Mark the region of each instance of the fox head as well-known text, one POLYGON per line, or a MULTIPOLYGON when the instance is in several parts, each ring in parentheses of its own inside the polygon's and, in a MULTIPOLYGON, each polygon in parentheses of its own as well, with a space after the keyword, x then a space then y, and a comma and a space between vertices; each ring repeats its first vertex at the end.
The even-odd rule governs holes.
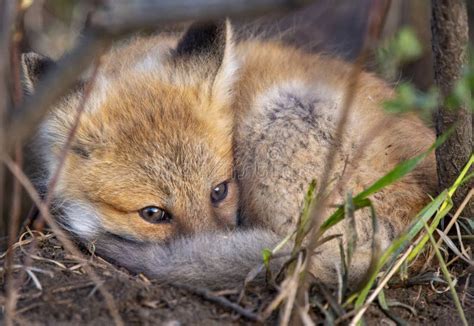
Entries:
MULTIPOLYGON (((174 237, 202 231, 235 226, 237 217, 238 189, 233 177, 233 160, 232 135, 234 116, 231 109, 232 91, 238 65, 234 56, 231 27, 228 22, 219 24, 209 23, 194 24, 178 39, 159 37, 134 39, 112 50, 103 58, 96 77, 90 81, 92 89, 87 96, 83 86, 60 101, 42 125, 38 137, 50 179, 58 167, 59 157, 74 123, 77 109, 84 100, 85 108, 53 194, 56 204, 62 209, 65 226, 82 239, 92 240, 106 233, 137 241, 166 241, 174 237)), ((23 60, 25 86, 31 91, 44 70, 55 63, 34 54, 25 54, 23 60)))

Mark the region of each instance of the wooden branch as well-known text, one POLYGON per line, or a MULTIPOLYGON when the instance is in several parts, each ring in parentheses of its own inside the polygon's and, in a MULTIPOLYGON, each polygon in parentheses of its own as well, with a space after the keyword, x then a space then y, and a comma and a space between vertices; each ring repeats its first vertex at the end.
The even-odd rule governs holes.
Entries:
POLYGON ((10 110, 6 126, 7 135, 6 144, 7 150, 12 145, 14 141, 22 141, 26 139, 31 135, 55 102, 60 98, 65 96, 76 83, 80 74, 87 69, 94 59, 101 55, 111 43, 111 38, 98 32, 90 31, 82 40, 71 53, 59 61, 57 66, 45 75, 44 81, 40 82, 34 94, 28 97, 18 109, 10 110))
POLYGON ((218 304, 223 307, 233 311, 246 318, 252 321, 258 322, 262 322, 260 316, 248 310, 236 303, 230 301, 225 297, 214 294, 206 288, 196 287, 184 284, 172 283, 171 285, 178 288, 183 289, 196 295, 200 296, 204 299, 214 303, 218 304))
MULTIPOLYGON (((369 14, 369 18, 363 46, 354 64, 348 77, 348 81, 341 107, 341 116, 337 124, 335 139, 341 139, 346 127, 348 118, 353 102, 355 98, 360 76, 363 70, 363 66, 369 55, 370 51, 379 38, 381 34, 390 5, 390 0, 373 1, 369 14)), ((318 241, 321 235, 320 231, 320 227, 323 222, 323 214, 328 206, 329 202, 330 194, 325 194, 331 173, 334 167, 335 159, 337 150, 337 146, 332 146, 325 157, 325 162, 317 196, 316 197, 317 205, 312 208, 310 214, 311 229, 306 238, 310 240, 307 245, 307 252, 313 253, 318 245, 318 241)), ((296 295, 300 306, 304 306, 305 296, 309 289, 308 274, 309 262, 304 267, 300 281, 298 291, 296 295)), ((295 308, 293 312, 293 323, 300 319, 295 308)))
MULTIPOLYGON (((49 209, 41 199, 38 193, 31 182, 18 165, 17 165, 7 156, 2 158, 3 163, 8 167, 10 171, 19 181, 38 208, 43 217, 51 228, 54 233, 67 251, 68 251, 79 260, 86 262, 83 267, 86 272, 95 284, 102 295, 116 326, 120 326, 124 325, 123 321, 121 317, 116 303, 113 297, 104 286, 104 284, 92 267, 90 263, 76 246, 63 229, 61 229, 49 211, 49 209)), ((8 249, 13 252, 13 246, 8 249)))
POLYGON ((309 0, 234 0, 230 1, 226 0, 144 0, 140 1, 114 0, 108 2, 108 10, 104 12, 98 12, 91 20, 92 24, 97 27, 105 29, 112 33, 121 34, 127 30, 133 30, 150 27, 156 27, 157 23, 162 24, 186 21, 219 19, 226 17, 255 16, 264 14, 270 11, 280 11, 294 9, 313 1, 309 0))
MULTIPOLYGON (((5 149, 5 124, 7 108, 10 103, 9 88, 7 76, 9 71, 10 45, 12 31, 14 24, 14 11, 15 7, 13 3, 0 0, 0 150, 5 149)), ((7 235, 7 219, 3 217, 5 210, 5 194, 4 190, 6 177, 4 166, 0 164, 0 237, 7 235)))
MULTIPOLYGON (((434 60, 435 81, 444 97, 448 96, 452 91, 457 81, 461 78, 463 66, 467 63, 468 29, 467 9, 465 0, 432 0, 432 41, 434 60)), ((444 133, 454 124, 456 125, 453 135, 442 145, 436 151, 438 173, 440 190, 450 187, 468 161, 473 149, 472 114, 467 107, 461 107, 455 110, 443 107, 439 107, 436 119, 436 130, 438 136, 444 133)), ((472 178, 471 181, 461 186, 457 191, 453 199, 457 207, 466 196, 470 188, 474 186, 472 178)), ((474 204, 472 201, 463 213, 467 216, 474 216, 474 204)))
POLYGON ((6 125, 7 134, 5 148, 10 149, 14 141, 23 141, 33 134, 36 128, 56 101, 67 93, 75 84, 80 74, 89 67, 93 60, 102 54, 112 41, 138 31, 154 29, 165 24, 189 20, 203 20, 246 15, 255 15, 277 10, 281 10, 298 7, 312 0, 235 0, 231 2, 224 0, 217 0, 145 1, 130 1, 111 1, 109 9, 95 12, 89 20, 89 27, 85 32, 81 42, 66 56, 58 62, 58 66, 48 73, 36 89, 35 94, 30 97, 18 108, 10 111, 6 125))

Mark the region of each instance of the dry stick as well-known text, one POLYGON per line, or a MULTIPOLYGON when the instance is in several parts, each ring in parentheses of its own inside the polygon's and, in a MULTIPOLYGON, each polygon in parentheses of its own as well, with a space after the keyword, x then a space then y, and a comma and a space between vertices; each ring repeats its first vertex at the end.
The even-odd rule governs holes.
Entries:
MULTIPOLYGON (((7 79, 6 81, 7 73, 8 61, 10 57, 9 52, 9 47, 12 24, 11 19, 13 18, 11 14, 12 8, 10 8, 12 3, 4 0, 0 0, 0 152, 4 150, 6 146, 5 141, 6 137, 5 128, 4 128, 9 96, 7 89, 7 79)), ((6 217, 3 216, 4 208, 4 195, 5 171, 3 165, 0 165, 0 231, 6 230, 6 217)), ((7 234, 0 233, 0 237, 7 234)))
MULTIPOLYGON (((27 245, 33 242, 33 240, 32 238, 24 240, 22 236, 20 236, 20 240, 13 245, 14 246, 9 247, 9 250, 14 250, 22 246, 27 245)), ((48 239, 54 236, 55 235, 51 233, 47 234, 46 235, 39 232, 38 231, 39 235, 35 236, 38 237, 40 241, 41 240, 48 239)), ((0 255, 0 259, 2 259, 7 255, 8 251, 7 249, 7 251, 1 254, 0 255)))
MULTIPOLYGON (((77 78, 103 51, 113 41, 124 37, 141 30, 155 31, 157 27, 174 22, 181 22, 187 20, 199 20, 246 16, 253 14, 261 14, 271 11, 295 8, 308 3, 313 0, 235 0, 231 2, 224 0, 199 0, 200 7, 193 1, 191 6, 185 6, 185 2, 169 1, 153 1, 137 0, 120 12, 101 12, 94 14, 90 20, 90 26, 85 32, 79 43, 71 52, 58 62, 57 66, 47 73, 36 89, 34 94, 24 102, 18 110, 11 110, 7 120, 7 134, 12 135, 6 141, 5 148, 11 148, 13 135, 20 141, 25 140, 36 128, 57 100, 65 95, 75 85, 77 78)), ((123 0, 117 3, 124 4, 123 0)))
POLYGON ((51 290, 51 293, 55 293, 53 294, 59 293, 71 291, 88 287, 96 285, 94 282, 87 282, 85 283, 76 284, 65 286, 64 286, 51 290))
MULTIPOLYGON (((448 233, 457 220, 464 209, 470 201, 470 200, 474 195, 474 188, 471 188, 471 189, 457 210, 447 226, 443 232, 448 235, 448 233)), ((431 252, 426 261, 422 269, 422 271, 426 269, 433 258, 436 252, 432 251, 431 252)), ((443 240, 441 237, 436 244, 437 247, 441 247, 440 246, 443 240)))
POLYGON ((60 153, 56 170, 50 180, 47 187, 47 192, 45 200, 44 199, 45 206, 49 208, 53 197, 54 189, 64 166, 65 161, 70 149, 79 125, 80 120, 83 113, 86 107, 86 103, 89 97, 92 90, 97 77, 98 71, 100 64, 100 57, 97 63, 94 65, 92 74, 85 86, 82 97, 76 112, 76 116, 72 127, 68 134, 68 137, 60 153))
POLYGON ((293 275, 290 276, 289 280, 289 284, 294 285, 287 288, 288 294, 279 323, 283 326, 288 326, 290 322, 290 318, 292 317, 293 308, 295 303, 297 304, 297 307, 304 307, 304 304, 299 304, 295 302, 298 289, 298 278, 301 271, 305 269, 305 265, 309 263, 302 260, 304 259, 301 254, 300 254, 296 263, 296 267, 294 268, 293 275))
POLYGON ((462 292, 461 301, 462 306, 465 307, 465 302, 466 296, 468 293, 468 289, 470 282, 470 278, 472 274, 473 273, 469 273, 466 278, 465 284, 462 292))
MULTIPOLYGON (((48 211, 51 202, 53 191, 63 167, 68 153, 75 135, 78 128, 81 116, 85 109, 87 100, 89 97, 93 87, 94 82, 95 82, 100 64, 100 60, 99 62, 95 64, 93 69, 92 76, 86 84, 81 101, 77 110, 76 116, 72 127, 69 133, 65 144, 61 151, 59 159, 57 168, 48 185, 48 192, 44 204, 48 211)), ((109 309, 115 320, 114 314, 112 310, 109 305, 109 309)), ((111 300, 114 299, 110 296, 111 300)), ((113 305, 115 306, 115 302, 113 305)))
MULTIPOLYGON (((92 75, 85 87, 82 99, 79 105, 74 123, 69 133, 65 144, 61 151, 57 168, 48 186, 48 192, 44 204, 49 209, 53 192, 59 176, 62 170, 67 154, 68 153, 76 132, 79 125, 80 118, 85 109, 86 103, 95 82, 99 65, 97 62, 94 66, 92 75)), ((13 207, 14 211, 12 214, 12 220, 10 226, 10 233, 9 238, 12 239, 8 246, 11 247, 16 236, 18 228, 20 215, 19 202, 15 200, 13 207)), ((8 297, 7 305, 10 309, 6 310, 13 313, 14 307, 16 302, 14 293, 13 280, 13 276, 10 270, 8 269, 7 277, 8 283, 8 297)), ((18 179, 14 179, 18 189, 15 193, 14 200, 19 197, 21 188, 18 179)), ((13 251, 7 251, 7 264, 11 263, 11 259, 13 251)), ((15 91, 15 97, 21 97, 21 89, 17 88, 15 91)), ((20 87, 19 82, 19 68, 18 70, 18 82, 17 86, 20 87)), ((19 52, 15 54, 19 56, 19 52)))
POLYGON ((369 297, 364 305, 357 313, 350 323, 349 326, 355 326, 359 321, 364 313, 367 309, 370 303, 374 302, 373 301, 388 282, 399 268, 406 259, 413 249, 413 246, 410 246, 409 248, 396 264, 379 284, 377 287, 369 297))
POLYGON ((45 202, 47 206, 49 206, 54 188, 57 183, 60 174, 64 165, 66 157, 69 151, 73 141, 78 128, 81 117, 85 109, 87 101, 90 95, 97 77, 98 71, 100 64, 100 57, 97 62, 94 66, 92 74, 89 80, 85 86, 80 104, 77 110, 75 119, 72 127, 69 133, 65 144, 61 151, 58 162, 57 168, 48 185, 48 193, 45 202))
POLYGON ((351 164, 347 166, 347 168, 335 186, 331 193, 338 189, 343 189, 349 182, 353 174, 359 166, 360 162, 366 151, 378 134, 386 124, 386 121, 382 120, 371 128, 360 141, 358 145, 356 146, 357 150, 356 155, 353 156, 351 160, 351 164))
MULTIPOLYGON (((55 187, 64 166, 65 161, 68 154, 76 133, 79 126, 80 120, 83 113, 86 107, 86 104, 92 90, 97 77, 98 71, 100 64, 100 57, 97 63, 93 67, 93 71, 91 76, 85 86, 79 106, 77 109, 76 116, 74 120, 74 124, 69 132, 68 137, 60 153, 57 167, 48 185, 48 190, 46 197, 44 201, 44 206, 49 210, 55 187)), ((109 307, 110 312, 113 314, 111 307, 109 307)), ((110 299, 113 300, 113 299, 110 295, 110 299)), ((42 212, 40 216, 43 216, 42 212)), ((115 302, 113 305, 115 306, 115 302)))
MULTIPOLYGON (((89 31, 81 40, 76 49, 59 61, 56 67, 46 74, 42 82, 39 83, 33 95, 26 98, 23 104, 18 109, 11 112, 7 129, 7 134, 12 138, 23 140, 33 132, 57 100, 66 95, 73 86, 76 85, 78 77, 82 72, 86 70, 93 61, 102 54, 111 43, 111 38, 104 36, 99 32, 89 31)), ((9 144, 7 139, 7 146, 9 144)))
MULTIPOLYGON (((334 321, 334 325, 347 325, 344 323, 343 322, 354 316, 359 311, 355 309, 354 309, 350 311, 338 318, 334 321)), ((365 304, 359 308, 362 309, 363 307, 367 307, 369 306, 368 304, 365 304)))
MULTIPOLYGON (((339 120, 335 135, 335 139, 341 139, 348 119, 350 109, 355 98, 360 75, 363 70, 363 65, 369 53, 372 44, 372 40, 377 38, 383 25, 382 22, 384 19, 379 17, 381 12, 372 9, 371 14, 372 18, 369 22, 368 36, 365 41, 361 53, 354 64, 350 74, 342 107, 341 119, 339 120)), ((322 175, 318 197, 320 197, 317 209, 313 210, 311 218, 313 222, 312 236, 309 238, 312 240, 308 248, 308 250, 313 249, 311 243, 317 243, 312 239, 317 239, 316 235, 317 235, 321 221, 322 214, 327 205, 329 195, 324 195, 323 193, 327 187, 331 173, 333 169, 336 155, 338 149, 336 146, 332 146, 326 157, 326 163, 322 175)), ((385 9, 384 13, 380 16, 385 17, 385 9)))
MULTIPOLYGON (((12 98, 13 103, 17 108, 22 99, 22 93, 20 76, 19 47, 23 34, 21 22, 26 8, 20 7, 20 3, 16 1, 15 7, 12 13, 12 19, 13 27, 11 35, 9 59, 10 59, 10 71, 9 75, 13 77, 11 84, 13 94, 12 98)), ((7 296, 5 314, 5 325, 13 325, 13 321, 16 307, 17 297, 16 283, 12 268, 13 262, 13 253, 9 252, 5 260, 6 276, 6 284, 7 296)), ((13 183, 11 207, 10 208, 8 239, 8 246, 13 245, 16 241, 20 223, 21 207, 21 186, 18 180, 14 178, 13 183)), ((22 152, 21 143, 17 141, 14 147, 15 159, 18 165, 22 166, 22 152)), ((20 277, 24 275, 20 274, 20 277)))
POLYGON ((235 0, 231 1, 225 0, 170 0, 140 1, 133 2, 125 1, 116 1, 120 4, 114 7, 114 1, 106 12, 100 12, 92 17, 91 22, 94 26, 105 29, 114 34, 122 34, 126 29, 131 30, 157 26, 157 21, 161 24, 207 19, 207 20, 218 19, 225 17, 245 17, 261 15, 273 11, 286 11, 298 8, 314 1, 312 0, 235 0), (124 2, 129 5, 123 5, 124 2))
MULTIPOLYGON (((0 1, 0 151, 5 150, 5 142, 6 136, 4 127, 7 110, 7 103, 9 99, 7 80, 10 55, 10 44, 11 36, 14 24, 13 25, 15 11, 12 2, 4 1, 0 1)), ((6 216, 3 218, 4 206, 4 189, 5 175, 3 166, 0 166, 0 230, 6 230, 6 216)), ((0 234, 2 236, 5 234, 0 234)))
POLYGON ((104 298, 116 325, 122 325, 124 324, 120 316, 114 300, 110 293, 103 287, 103 283, 95 272, 90 266, 88 261, 76 247, 66 234, 57 224, 50 214, 48 208, 42 201, 38 193, 25 174, 8 156, 4 156, 2 159, 11 172, 20 182, 39 210, 43 217, 64 246, 72 255, 85 262, 84 268, 89 275, 91 279, 96 285, 104 298))
MULTIPOLYGON (((342 113, 336 129, 335 139, 342 139, 343 134, 347 123, 350 109, 355 99, 357 89, 360 75, 363 69, 363 66, 370 52, 371 47, 375 41, 379 38, 390 3, 390 1, 380 1, 375 2, 376 5, 371 8, 369 15, 368 29, 361 52, 352 68, 348 79, 346 91, 342 105, 342 113)), ((333 169, 338 147, 332 146, 326 157, 325 164, 320 185, 317 198, 317 207, 313 207, 311 215, 312 230, 309 239, 308 252, 313 252, 316 248, 319 235, 319 229, 322 222, 322 214, 327 208, 330 194, 325 195, 324 192, 327 187, 331 173, 333 169)), ((307 277, 309 264, 306 264, 302 274, 300 286, 297 294, 300 302, 304 295, 308 289, 307 277)))
POLYGON ((195 287, 184 284, 180 284, 172 283, 173 286, 177 287, 198 295, 209 301, 216 303, 222 306, 230 309, 245 317, 250 320, 259 322, 263 320, 256 314, 248 310, 237 304, 230 301, 224 297, 215 295, 211 292, 205 288, 195 287))

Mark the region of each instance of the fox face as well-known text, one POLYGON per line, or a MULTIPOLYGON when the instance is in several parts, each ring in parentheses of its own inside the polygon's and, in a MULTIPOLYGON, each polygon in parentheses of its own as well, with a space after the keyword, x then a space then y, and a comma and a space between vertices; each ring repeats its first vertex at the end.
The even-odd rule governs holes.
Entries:
MULTIPOLYGON (((139 38, 105 55, 88 98, 81 89, 61 101, 42 125, 39 134, 41 151, 50 178, 56 171, 59 157, 74 121, 76 109, 84 101, 85 109, 54 191, 55 203, 62 209, 64 225, 82 239, 91 240, 105 233, 137 241, 166 241, 176 237, 201 231, 232 227, 237 222, 238 188, 233 176, 232 130, 234 118, 231 109, 231 87, 236 71, 236 63, 232 55, 231 31, 229 23, 193 25, 178 42, 156 38, 145 40, 139 38), (141 50, 143 42, 149 45, 141 50)), ((26 84, 32 91, 42 69, 53 64, 36 55, 24 55, 23 62, 26 84)))

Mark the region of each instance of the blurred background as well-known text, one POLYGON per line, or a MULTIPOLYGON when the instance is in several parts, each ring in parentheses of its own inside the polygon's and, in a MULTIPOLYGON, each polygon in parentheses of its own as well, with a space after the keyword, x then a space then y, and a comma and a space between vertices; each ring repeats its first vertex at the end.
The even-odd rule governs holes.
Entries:
MULTIPOLYGON (((319 0, 301 9, 288 13, 271 14, 263 17, 233 21, 240 36, 245 37, 257 35, 260 37, 277 39, 287 43, 295 45, 308 51, 323 51, 351 61, 356 57, 362 45, 370 7, 372 0, 349 1, 345 0, 319 0)), ((77 0, 34 0, 26 13, 25 20, 26 36, 21 47, 25 51, 35 51, 54 58, 60 57, 64 52, 73 47, 87 18, 87 13, 99 2, 94 0, 83 1, 77 0)), ((412 79, 420 88, 425 89, 431 84, 432 77, 430 41, 431 37, 430 22, 431 8, 429 0, 392 0, 381 38, 387 39, 394 36, 401 27, 411 27, 423 46, 423 52, 419 59, 402 68, 402 77, 412 79)), ((471 39, 474 34, 474 1, 467 1, 470 13, 471 39)))
MULTIPOLYGON (((371 0, 348 1, 344 0, 318 0, 311 5, 292 12, 282 12, 257 18, 242 18, 233 21, 238 38, 257 37, 276 40, 296 46, 310 52, 322 52, 340 57, 350 61, 356 58, 362 46, 366 30, 371 0)), ((24 22, 25 35, 21 44, 21 52, 34 51, 53 58, 58 58, 74 46, 87 19, 88 13, 100 2, 95 0, 34 0, 26 12, 24 22)), ((387 73, 383 70, 384 57, 377 56, 376 49, 366 64, 368 69, 380 74, 394 84, 402 80, 411 81, 419 90, 428 90, 433 84, 433 70, 432 66, 430 21, 431 9, 429 0, 392 0, 382 34, 382 39, 387 40, 393 39, 402 28, 409 27, 418 40, 420 48, 415 59, 397 66, 398 71, 387 73)), ((9 201, 6 197, 6 209, 0 220, 0 239, 4 240, 7 232, 7 222, 9 201)), ((474 1, 468 1, 470 20, 471 43, 474 38, 474 1)), ((22 200, 23 211, 22 216, 26 216, 31 206, 29 200, 22 200)), ((11 192, 11 180, 7 180, 5 191, 7 195, 11 192)), ((32 166, 26 167, 34 169, 34 162, 27 162, 32 166)), ((173 27, 178 33, 180 27, 173 27)))

